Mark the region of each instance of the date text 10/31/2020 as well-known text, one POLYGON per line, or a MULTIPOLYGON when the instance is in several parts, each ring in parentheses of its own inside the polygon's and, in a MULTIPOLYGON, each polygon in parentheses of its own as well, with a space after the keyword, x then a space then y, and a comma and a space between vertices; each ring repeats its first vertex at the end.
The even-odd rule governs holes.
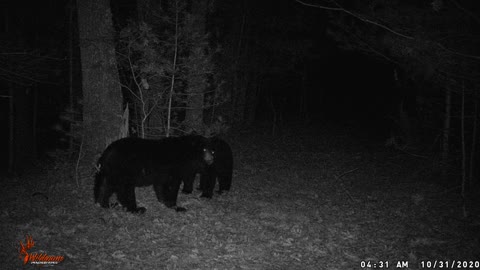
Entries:
MULTIPOLYGON (((458 269, 466 269, 464 268, 473 269, 480 269, 480 261, 450 260, 428 260, 426 261, 420 261, 418 266, 422 269, 435 269, 439 268, 458 269)), ((400 261, 402 260, 394 261, 380 261, 366 260, 360 262, 360 268, 375 269, 375 268, 382 269, 386 269, 391 267, 400 268, 409 268, 409 261, 400 261)))

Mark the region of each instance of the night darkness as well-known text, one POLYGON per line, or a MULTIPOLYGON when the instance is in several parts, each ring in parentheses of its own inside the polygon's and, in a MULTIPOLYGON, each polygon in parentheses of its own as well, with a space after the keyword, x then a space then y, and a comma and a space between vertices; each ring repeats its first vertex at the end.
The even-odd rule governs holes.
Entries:
POLYGON ((443 260, 450 268, 453 260, 467 261, 468 267, 479 268, 480 249, 479 166, 480 10, 475 0, 408 0, 404 1, 296 0, 266 1, 237 0, 73 0, 15 1, 0 1, 0 126, 1 231, 2 235, 0 256, 11 268, 20 267, 18 244, 31 234, 36 245, 20 252, 21 258, 43 249, 48 255, 64 256, 60 263, 75 270, 80 264, 89 269, 351 269, 393 267, 408 261, 410 267, 428 267, 429 260, 443 260), (218 177, 219 188, 230 184, 233 163, 232 189, 221 194, 195 190, 184 195, 176 184, 187 183, 182 175, 199 173, 194 186, 207 187, 218 177), (215 160, 211 165, 205 156, 195 154, 200 143, 215 160), (124 137, 135 137, 133 143, 107 145, 124 137), (94 203, 108 208, 115 197, 121 206, 104 209, 94 203), (182 137, 191 133, 204 136, 193 139, 182 137))

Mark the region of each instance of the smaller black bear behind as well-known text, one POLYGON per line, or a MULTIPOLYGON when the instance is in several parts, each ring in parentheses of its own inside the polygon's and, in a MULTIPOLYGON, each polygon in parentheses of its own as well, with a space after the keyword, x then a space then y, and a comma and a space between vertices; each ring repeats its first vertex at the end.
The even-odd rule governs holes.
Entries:
POLYGON ((208 140, 201 136, 191 136, 173 137, 156 140, 149 140, 137 138, 125 138, 114 142, 108 146, 98 161, 99 170, 96 174, 94 191, 95 201, 105 208, 109 207, 109 198, 115 192, 119 201, 128 211, 136 213, 143 213, 147 210, 143 207, 137 207, 135 192, 135 187, 153 185, 158 200, 170 208, 174 208, 178 211, 185 211, 185 208, 176 206, 178 192, 182 179, 191 174, 200 167, 204 167, 212 164, 213 157, 208 145, 208 140))
POLYGON ((210 198, 212 197, 214 188, 218 178, 219 188, 218 193, 220 194, 224 191, 229 191, 232 183, 233 163, 233 157, 231 148, 227 142, 217 137, 213 137, 209 139, 209 146, 213 155, 214 160, 212 164, 198 163, 194 166, 193 164, 190 168, 195 168, 195 170, 187 172, 190 174, 184 176, 183 180, 184 184, 183 193, 192 193, 194 179, 197 172, 201 174, 199 190, 203 190, 201 197, 210 198))

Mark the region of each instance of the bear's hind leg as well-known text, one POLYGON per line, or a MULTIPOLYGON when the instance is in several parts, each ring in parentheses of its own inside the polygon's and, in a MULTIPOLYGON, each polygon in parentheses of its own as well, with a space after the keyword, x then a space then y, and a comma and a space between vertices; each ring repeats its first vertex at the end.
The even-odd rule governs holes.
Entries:
POLYGON ((163 183, 153 183, 153 187, 158 201, 162 203, 165 201, 166 191, 165 189, 169 187, 163 183))
POLYGON ((97 175, 95 185, 95 203, 99 203, 101 207, 105 208, 109 208, 110 206, 109 199, 114 192, 112 187, 108 185, 108 180, 107 178, 102 176, 103 175, 97 175))
POLYGON ((127 211, 134 213, 138 213, 142 214, 146 212, 146 208, 142 207, 137 207, 136 199, 135 194, 135 186, 133 185, 124 185, 119 191, 117 194, 119 202, 127 209, 127 211))
POLYGON ((187 173, 182 177, 183 185, 182 193, 187 194, 191 194, 193 190, 193 186, 195 178, 196 173, 187 173))
POLYGON ((164 204, 169 208, 175 209, 178 212, 182 212, 186 211, 186 208, 178 206, 177 205, 177 200, 179 189, 180 189, 181 179, 177 177, 173 177, 172 181, 169 185, 165 185, 164 188, 165 199, 164 204))

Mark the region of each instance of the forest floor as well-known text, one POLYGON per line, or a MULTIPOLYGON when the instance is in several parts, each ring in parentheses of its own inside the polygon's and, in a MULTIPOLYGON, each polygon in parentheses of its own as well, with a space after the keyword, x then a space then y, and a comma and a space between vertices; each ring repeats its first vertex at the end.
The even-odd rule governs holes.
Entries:
POLYGON ((439 168, 433 158, 416 156, 386 148, 382 142, 373 143, 366 138, 354 138, 351 132, 330 129, 303 131, 298 126, 275 137, 256 131, 237 132, 226 138, 231 144, 234 152, 235 164, 232 191, 209 200, 199 198, 199 191, 189 195, 180 194, 178 204, 187 208, 188 212, 178 213, 159 204, 151 187, 136 189, 137 201, 148 209, 144 215, 134 215, 119 209, 103 209, 93 204, 93 176, 78 188, 72 176, 73 165, 61 165, 30 176, 2 179, 0 251, 1 269, 32 269, 23 265, 19 255, 20 241, 26 244, 26 235, 31 236, 35 244, 27 253, 46 253, 52 256, 64 256, 64 261, 52 268, 57 269, 370 269, 383 267, 393 269, 408 264, 409 269, 440 269, 440 263, 473 262, 472 269, 479 269, 480 249, 480 223, 476 220, 462 218, 462 203, 457 186, 438 182, 434 171, 439 168), (48 198, 42 195, 31 196, 37 191, 44 191, 48 198))

